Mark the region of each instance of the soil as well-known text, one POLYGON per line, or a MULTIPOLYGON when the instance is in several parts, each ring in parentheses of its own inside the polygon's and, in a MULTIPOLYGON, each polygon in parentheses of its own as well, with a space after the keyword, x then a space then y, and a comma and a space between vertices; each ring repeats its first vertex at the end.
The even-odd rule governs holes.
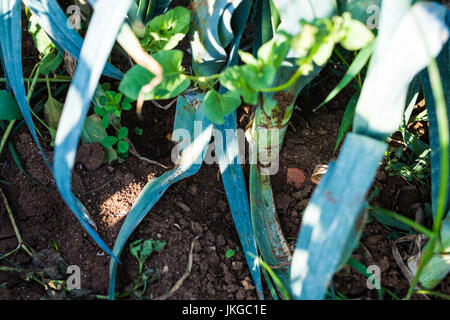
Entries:
MULTIPOLYGON (((128 243, 140 239, 159 239, 167 242, 163 250, 147 259, 144 268, 159 270, 158 279, 148 286, 145 296, 154 298, 168 292, 186 270, 191 242, 196 238, 193 254, 193 265, 190 275, 170 299, 257 299, 229 209, 218 167, 204 164, 196 175, 181 181, 170 187, 137 228, 128 243), (230 248, 235 250, 234 256, 228 259, 225 254, 230 248)), ((27 271, 38 271, 44 274, 44 278, 61 279, 67 277, 60 265, 78 265, 81 270, 81 287, 86 290, 81 298, 93 298, 86 294, 107 295, 109 279, 109 257, 97 247, 83 229, 55 190, 54 181, 27 129, 23 128, 12 137, 24 169, 41 184, 35 183, 20 170, 6 149, 1 155, 0 178, 12 183, 2 185, 24 242, 42 259, 31 259, 22 251, 5 259, 9 266, 20 267, 27 271)), ((315 187, 310 179, 316 165, 329 163, 337 157, 333 151, 345 107, 353 93, 351 88, 344 90, 337 98, 315 113, 311 112, 337 84, 338 79, 330 66, 323 71, 319 81, 297 99, 301 111, 294 112, 280 157, 280 170, 271 180, 281 226, 292 250, 301 224, 302 212, 306 207, 315 187), (287 182, 289 173, 295 172, 294 181, 287 182)), ((72 178, 73 189, 90 213, 102 238, 112 247, 123 220, 146 183, 167 170, 132 157, 121 163, 103 164, 104 153, 100 145, 80 145, 72 178)), ((139 153, 172 168, 170 157, 173 144, 168 138, 173 126, 175 106, 164 111, 146 102, 143 111, 143 122, 139 121, 134 111, 124 112, 122 124, 130 129, 130 137, 139 153), (144 130, 140 137, 133 131, 136 124, 144 130)), ((383 286, 400 296, 404 296, 409 285, 391 254, 396 234, 373 219, 365 226, 360 247, 355 250, 353 257, 366 264, 378 264, 381 268, 383 286)), ((424 209, 424 204, 429 201, 429 190, 410 184, 398 177, 390 177, 381 167, 373 185, 381 191, 372 203, 415 219, 417 204, 424 209)), ((49 294, 39 282, 25 280, 25 273, 0 272, 0 299, 26 299, 59 298, 49 294)), ((377 292, 367 288, 365 277, 349 267, 344 267, 333 279, 334 288, 349 298, 362 299, 377 299, 377 292)), ((138 265, 127 246, 122 255, 118 273, 117 291, 122 292, 129 290, 138 274, 138 265)), ((17 247, 17 240, 3 203, 0 207, 0 253, 4 254, 17 247)), ((29 65, 25 65, 25 74, 34 66, 36 54, 24 29, 24 57, 31 57, 29 65)), ((251 109, 247 107, 238 111, 239 127, 246 127, 251 109)), ((427 126, 423 123, 413 126, 422 139, 427 140, 427 126)), ((448 276, 435 291, 450 294, 450 281, 448 276)), ((42 141, 50 161, 52 157, 49 136, 42 141)), ((407 245, 399 248, 402 256, 407 257, 411 252, 407 245)))

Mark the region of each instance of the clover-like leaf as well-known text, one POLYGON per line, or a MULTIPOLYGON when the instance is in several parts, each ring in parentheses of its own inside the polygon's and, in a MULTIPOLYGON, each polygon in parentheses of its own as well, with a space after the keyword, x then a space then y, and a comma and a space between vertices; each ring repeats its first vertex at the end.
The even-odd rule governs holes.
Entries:
POLYGON ((129 143, 123 140, 119 140, 117 145, 117 149, 120 154, 124 154, 124 153, 128 152, 129 148, 129 143))
MULTIPOLYGON (((101 118, 96 114, 92 114, 91 116, 87 117, 82 131, 81 138, 82 143, 102 143, 103 139, 107 136, 106 130, 102 127, 101 122, 101 118)), ((105 147, 106 155, 106 160, 110 163, 116 159, 117 159, 117 154, 112 147, 105 147)))
POLYGON ((107 148, 110 147, 111 147, 117 143, 118 142, 118 138, 113 136, 105 136, 102 141, 102 145, 107 148))
POLYGON ((121 140, 122 140, 128 136, 128 132, 129 132, 128 128, 124 127, 121 127, 119 130, 118 135, 118 139, 121 140))

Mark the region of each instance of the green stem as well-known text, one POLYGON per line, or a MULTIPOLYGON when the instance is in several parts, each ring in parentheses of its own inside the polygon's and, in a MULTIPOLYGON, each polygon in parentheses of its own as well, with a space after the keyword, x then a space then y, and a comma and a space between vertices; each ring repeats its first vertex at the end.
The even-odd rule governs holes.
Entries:
POLYGON ((9 123, 3 136, 0 143, 0 154, 1 154, 5 144, 14 125, 16 120, 11 120, 9 123))
POLYGON ((51 90, 50 83, 48 75, 45 75, 46 84, 48 93, 48 98, 52 98, 53 97, 52 94, 51 90))
MULTIPOLYGON (((49 78, 50 83, 51 82, 60 83, 64 83, 71 82, 72 80, 70 77, 66 76, 58 76, 54 78, 49 78)), ((38 83, 41 83, 46 82, 46 79, 44 78, 39 78, 35 81, 38 83)), ((33 80, 33 78, 24 78, 24 81, 28 82, 33 80)), ((6 78, 2 77, 0 77, 0 82, 6 82, 6 78)))
POLYGON ((0 255, 0 260, 2 260, 13 254, 21 248, 21 247, 19 244, 16 248, 9 252, 3 255, 0 255))
POLYGON ((197 82, 204 83, 209 81, 212 80, 218 79, 220 76, 220 74, 216 74, 208 76, 195 76, 184 74, 183 75, 183 76, 192 81, 197 82))
POLYGON ((19 244, 19 247, 21 247, 25 250, 27 254, 33 257, 33 255, 29 249, 28 249, 24 243, 16 223, 13 214, 6 197, 2 189, 0 187, 0 195, 2 198, 7 212, 12 225, 17 239, 19 244))
POLYGON ((300 68, 298 68, 295 74, 285 83, 281 85, 276 87, 270 88, 261 89, 260 91, 266 93, 271 93, 275 92, 282 91, 290 87, 302 74, 302 69, 300 68))
MULTIPOLYGON (((358 73, 357 76, 356 80, 358 84, 360 89, 362 89, 362 80, 361 73, 358 73)), ((354 52, 355 58, 357 57, 357 53, 356 51, 354 52)))
POLYGON ((448 160, 450 156, 449 153, 449 133, 448 118, 445 101, 445 98, 438 66, 436 60, 433 58, 428 68, 429 76, 433 94, 436 105, 436 114, 438 126, 439 138, 441 155, 440 156, 440 174, 438 199, 436 205, 436 213, 433 225, 433 237, 430 238, 429 243, 429 248, 425 251, 418 269, 410 285, 407 295, 405 299, 410 299, 418 282, 420 276, 426 265, 430 260, 432 258, 439 235, 441 224, 445 214, 448 185, 449 165, 448 160))

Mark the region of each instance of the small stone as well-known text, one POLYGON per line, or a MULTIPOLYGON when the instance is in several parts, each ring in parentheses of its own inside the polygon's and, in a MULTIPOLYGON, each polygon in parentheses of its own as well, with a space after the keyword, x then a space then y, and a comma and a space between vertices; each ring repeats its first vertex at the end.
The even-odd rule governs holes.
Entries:
POLYGON ((291 185, 295 186, 296 189, 300 189, 305 181, 306 179, 306 177, 302 170, 301 170, 297 168, 288 168, 287 173, 287 183, 291 185))

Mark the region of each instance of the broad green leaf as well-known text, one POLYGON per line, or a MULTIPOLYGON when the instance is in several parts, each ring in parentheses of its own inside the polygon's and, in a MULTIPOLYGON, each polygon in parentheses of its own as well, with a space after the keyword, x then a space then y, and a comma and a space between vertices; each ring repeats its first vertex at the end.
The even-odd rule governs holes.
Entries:
POLYGON ((43 55, 47 55, 54 46, 51 40, 46 33, 39 24, 36 15, 32 14, 29 20, 28 32, 30 33, 34 41, 35 45, 39 52, 43 55))
POLYGON ((146 48, 152 52, 155 52, 163 50, 169 50, 175 48, 184 37, 189 30, 190 20, 190 13, 188 9, 178 6, 161 15, 157 16, 149 21, 146 26, 146 31, 148 39, 143 39, 148 41, 146 48))
POLYGON ((359 50, 363 48, 368 45, 372 41, 373 41, 375 37, 373 33, 361 22, 357 20, 350 19, 347 26, 347 33, 345 37, 340 41, 341 45, 346 49, 352 51, 359 50))
POLYGON ((58 126, 63 108, 63 104, 59 102, 59 101, 52 97, 49 97, 47 101, 44 106, 44 110, 45 118, 49 127, 50 127, 56 130, 58 126))
POLYGON ((236 92, 229 91, 226 93, 221 95, 216 91, 212 89, 206 94, 205 99, 205 112, 207 117, 213 122, 217 124, 224 124, 224 118, 234 111, 240 106, 241 102, 240 95, 236 92))
POLYGON ((256 105, 257 103, 258 92, 254 91, 249 85, 248 80, 245 76, 246 75, 254 74, 249 66, 233 66, 226 69, 220 76, 220 83, 229 90, 235 92, 239 93, 242 97, 245 103, 253 105, 256 105))
POLYGON ((18 120, 23 118, 22 114, 16 100, 12 95, 5 91, 1 90, 0 91, 0 119, 3 120, 18 120))
MULTIPOLYGON (((106 130, 102 127, 101 122, 101 118, 96 114, 92 114, 91 116, 87 117, 81 134, 81 139, 82 143, 102 143, 103 139, 107 136, 106 130)), ((110 148, 105 148, 107 162, 110 163, 117 159, 117 154, 113 148, 109 147, 110 148)))
MULTIPOLYGON (((161 83, 144 95, 144 100, 159 99, 169 99, 177 96, 186 90, 190 84, 190 80, 182 75, 182 66, 181 66, 183 54, 180 50, 170 50, 168 51, 161 51, 152 55, 155 59, 163 68, 163 79, 161 83)), ((154 75, 146 69, 138 65, 136 65, 127 72, 120 84, 119 89, 120 91, 130 98, 136 100, 142 87, 150 82, 154 77, 154 75)))
POLYGON ((51 53, 47 53, 41 61, 40 65, 39 66, 39 72, 43 74, 47 75, 51 72, 55 71, 60 65, 63 61, 63 57, 59 54, 55 54, 50 52, 51 53))

